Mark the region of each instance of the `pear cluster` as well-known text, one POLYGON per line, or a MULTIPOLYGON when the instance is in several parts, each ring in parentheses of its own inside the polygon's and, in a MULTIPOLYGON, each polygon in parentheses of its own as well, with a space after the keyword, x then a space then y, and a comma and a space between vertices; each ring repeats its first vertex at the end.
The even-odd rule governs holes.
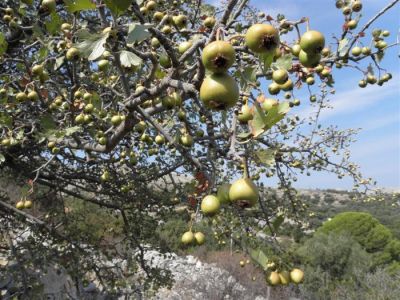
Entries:
POLYGON ((280 285, 287 285, 291 282, 297 284, 301 283, 304 279, 304 273, 301 269, 295 268, 289 272, 284 270, 282 271, 274 271, 270 272, 266 279, 269 284, 273 286, 280 285))

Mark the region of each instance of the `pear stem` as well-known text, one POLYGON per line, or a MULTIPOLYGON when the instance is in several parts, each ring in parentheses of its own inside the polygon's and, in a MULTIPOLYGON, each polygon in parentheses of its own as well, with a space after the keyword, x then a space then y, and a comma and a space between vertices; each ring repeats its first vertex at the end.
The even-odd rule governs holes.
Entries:
POLYGON ((247 161, 245 157, 242 158, 243 163, 244 175, 243 177, 245 178, 249 178, 249 173, 247 161))
POLYGON ((308 16, 306 19, 306 28, 308 32, 310 29, 310 24, 308 16))

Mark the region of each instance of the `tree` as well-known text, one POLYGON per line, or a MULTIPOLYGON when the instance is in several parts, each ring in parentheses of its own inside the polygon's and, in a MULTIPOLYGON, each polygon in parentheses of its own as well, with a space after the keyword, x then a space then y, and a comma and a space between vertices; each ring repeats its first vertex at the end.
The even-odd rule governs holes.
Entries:
MULTIPOLYGON (((0 66, 0 158, 2 174, 7 174, 22 187, 21 200, 13 204, 5 194, 0 202, 1 232, 14 237, 17 230, 28 226, 32 232, 29 247, 37 250, 19 261, 22 274, 25 265, 33 263, 37 268, 54 261, 60 263, 77 279, 92 272, 107 292, 127 283, 129 276, 121 275, 117 266, 111 267, 102 258, 128 259, 127 275, 140 269, 146 288, 165 283, 167 278, 161 270, 149 266, 145 259, 145 248, 158 248, 157 227, 168 215, 187 210, 189 217, 188 229, 199 219, 201 199, 241 174, 245 177, 239 184, 246 186, 246 193, 228 191, 237 202, 222 206, 223 212, 214 217, 213 223, 219 235, 232 238, 246 250, 251 243, 256 243, 255 232, 267 233, 261 243, 275 245, 275 231, 285 216, 299 222, 307 215, 291 184, 297 180, 296 174, 314 171, 327 171, 354 178, 355 186, 368 188, 369 180, 363 178, 355 164, 349 161, 348 148, 356 131, 320 126, 318 114, 302 119, 288 113, 301 103, 294 95, 298 89, 310 89, 310 104, 319 111, 326 108, 328 95, 334 92, 333 68, 358 67, 364 74, 360 88, 372 84, 384 85, 392 76, 381 69, 380 64, 386 49, 398 44, 386 44, 387 31, 374 30, 370 38, 367 29, 399 0, 392 1, 363 26, 358 25, 362 5, 360 1, 336 0, 336 7, 344 11, 344 25, 338 41, 327 47, 323 33, 309 29, 309 19, 289 20, 282 15, 270 16, 251 6, 248 0, 225 0, 222 11, 198 1, 171 1, 47 0, 8 0, 1 3, 0 66), (67 226, 74 218, 67 201, 70 197, 96 206, 122 227, 108 244, 101 238, 84 242, 74 226, 67 226), (279 179, 283 197, 272 200, 266 196, 260 197, 256 187, 262 187, 262 181, 274 175, 279 179), (356 43, 361 40, 373 42, 374 48, 359 48, 356 43), (310 123, 312 129, 309 135, 302 134, 300 129, 310 123), (343 156, 340 161, 331 158, 329 149, 343 156), (297 34, 294 42, 284 37, 292 31, 297 34), (172 209, 177 202, 187 208, 172 209), (317 80, 321 89, 310 88, 317 80), (277 101, 279 92, 285 100, 277 101)), ((16 251, 24 251, 20 244, 16 251)))

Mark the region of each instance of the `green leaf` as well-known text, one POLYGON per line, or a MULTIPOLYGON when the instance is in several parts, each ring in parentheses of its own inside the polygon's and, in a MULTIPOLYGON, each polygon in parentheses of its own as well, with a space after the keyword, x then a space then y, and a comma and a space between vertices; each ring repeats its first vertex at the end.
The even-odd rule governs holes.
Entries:
POLYGON ((52 35, 58 32, 62 23, 62 21, 61 19, 56 12, 52 12, 51 15, 51 19, 45 23, 46 29, 51 35, 52 35))
POLYGON ((47 131, 50 130, 56 129, 57 128, 57 124, 56 123, 53 119, 51 115, 47 114, 40 118, 40 122, 39 122, 42 128, 47 131))
POLYGON ((128 31, 127 43, 130 44, 135 42, 139 42, 144 40, 151 36, 147 29, 151 27, 150 25, 144 25, 136 23, 129 24, 128 31))
POLYGON ((264 252, 262 250, 258 249, 250 249, 249 253, 250 253, 251 258, 261 266, 264 270, 267 269, 268 259, 264 252))
POLYGON ((284 216, 280 215, 279 216, 278 215, 274 221, 273 221, 272 225, 275 231, 277 231, 282 223, 284 222, 284 216))
POLYGON ((68 11, 71 13, 84 10, 96 9, 96 6, 95 1, 89 0, 64 0, 64 2, 68 11))
POLYGON ((9 127, 13 126, 12 125, 12 117, 9 115, 5 113, 0 112, 0 127, 4 126, 9 127))
POLYGON ((263 149, 255 151, 255 153, 259 163, 268 167, 273 165, 275 161, 275 157, 276 151, 275 149, 263 149))
POLYGON ((277 60, 271 65, 277 69, 282 69, 289 70, 292 66, 293 55, 289 53, 290 54, 286 54, 277 59, 277 60))
MULTIPOLYGON (((105 0, 106 6, 110 9, 113 14, 119 15, 123 13, 128 9, 132 2, 132 0, 105 0)), ((139 2, 138 4, 140 5, 139 2)))
POLYGON ((0 32, 0 56, 4 54, 7 50, 8 44, 3 33, 4 32, 0 32))
POLYGON ((260 61, 264 67, 264 72, 270 67, 273 61, 274 56, 275 52, 268 52, 264 54, 261 54, 260 57, 260 61))
POLYGON ((279 122, 279 121, 283 119, 286 114, 290 109, 289 103, 287 102, 283 102, 276 106, 273 106, 268 112, 267 116, 267 120, 265 124, 266 125, 265 130, 272 128, 272 126, 279 122))
POLYGON ((252 135, 252 133, 250 132, 243 132, 239 134, 238 133, 236 137, 240 139, 247 139, 251 137, 252 135))
POLYGON ((246 80, 250 82, 255 82, 257 79, 256 75, 257 71, 257 67, 253 66, 249 66, 244 69, 243 76, 245 79, 246 80))
POLYGON ((88 58, 88 60, 95 60, 99 58, 103 54, 105 50, 104 46, 109 36, 109 32, 98 34, 93 34, 85 29, 81 29, 83 30, 78 31, 76 35, 81 42, 76 45, 77 48, 83 56, 88 58))
POLYGON ((253 136, 256 137, 262 134, 265 130, 265 125, 267 121, 267 118, 265 113, 261 108, 259 105, 255 104, 254 107, 254 114, 253 119, 250 123, 250 125, 252 133, 253 136))
POLYGON ((348 52, 350 47, 349 42, 350 41, 346 38, 342 39, 339 43, 338 50, 339 53, 339 56, 343 56, 348 52))
POLYGON ((38 60, 44 60, 47 56, 49 52, 47 48, 46 47, 42 47, 37 53, 38 60))
POLYGON ((123 50, 120 54, 120 61, 122 66, 127 67, 136 66, 140 66, 142 62, 142 59, 135 54, 131 52, 123 50))

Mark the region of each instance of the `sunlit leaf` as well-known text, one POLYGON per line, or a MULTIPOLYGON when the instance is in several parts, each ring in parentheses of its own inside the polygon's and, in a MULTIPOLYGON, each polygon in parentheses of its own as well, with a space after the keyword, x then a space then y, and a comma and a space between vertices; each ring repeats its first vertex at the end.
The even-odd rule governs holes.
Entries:
POLYGON ((340 56, 344 56, 349 50, 350 46, 349 44, 349 40, 346 38, 342 39, 339 43, 338 50, 340 56))
POLYGON ((96 6, 95 1, 91 0, 64 0, 65 6, 66 4, 66 9, 71 13, 84 10, 96 9, 96 6))
POLYGON ((3 33, 4 32, 0 32, 0 55, 3 55, 6 51, 7 50, 8 44, 3 33))
POLYGON ((289 53, 290 54, 286 54, 277 59, 272 65, 272 67, 274 67, 277 69, 282 69, 289 70, 292 66, 293 55, 289 53))
POLYGON ((123 50, 120 54, 120 61, 122 66, 127 67, 136 66, 140 66, 142 62, 142 59, 135 54, 131 52, 123 50))
POLYGON ((144 25, 136 23, 129 24, 128 31, 127 43, 130 44, 135 42, 139 42, 144 40, 151 36, 147 29, 151 27, 151 25, 144 25))
POLYGON ((251 249, 249 252, 250 255, 253 260, 260 265, 263 269, 267 269, 268 259, 267 257, 262 250, 258 249, 251 249))
MULTIPOLYGON (((132 0, 105 0, 106 5, 114 14, 119 15, 123 13, 128 9, 132 2, 132 0)), ((140 5, 139 2, 138 4, 140 5)))
POLYGON ((105 50, 105 44, 109 36, 108 32, 100 34, 93 34, 83 28, 82 30, 78 31, 76 35, 81 42, 75 46, 80 50, 80 54, 88 58, 88 60, 95 60, 99 58, 103 54, 105 50))
POLYGON ((273 165, 275 161, 275 157, 276 151, 275 149, 260 149, 262 150, 257 150, 255 153, 259 163, 264 165, 268 167, 273 165))

